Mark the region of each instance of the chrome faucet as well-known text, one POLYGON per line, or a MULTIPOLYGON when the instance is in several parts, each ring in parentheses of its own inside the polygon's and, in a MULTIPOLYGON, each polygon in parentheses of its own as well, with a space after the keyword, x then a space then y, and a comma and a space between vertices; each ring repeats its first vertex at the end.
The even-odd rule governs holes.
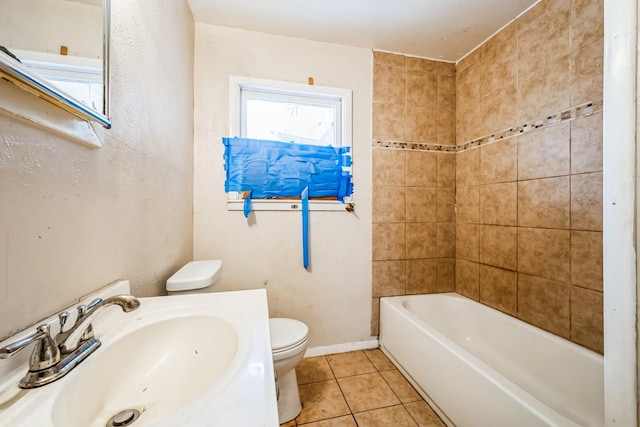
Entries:
POLYGON ((105 308, 114 305, 120 306, 124 312, 131 312, 141 305, 138 299, 129 295, 118 295, 103 299, 97 298, 86 306, 82 305, 78 306, 78 314, 74 325, 64 332, 64 326, 70 314, 66 311, 59 314, 60 326, 60 333, 52 338, 50 332, 50 326, 46 324, 38 326, 35 332, 24 338, 0 349, 0 359, 9 358, 32 343, 35 343, 35 347, 31 355, 29 363, 29 371, 20 381, 19 386, 26 389, 39 387, 57 380, 65 375, 92 353, 101 345, 100 341, 94 337, 91 323, 96 315, 105 308))

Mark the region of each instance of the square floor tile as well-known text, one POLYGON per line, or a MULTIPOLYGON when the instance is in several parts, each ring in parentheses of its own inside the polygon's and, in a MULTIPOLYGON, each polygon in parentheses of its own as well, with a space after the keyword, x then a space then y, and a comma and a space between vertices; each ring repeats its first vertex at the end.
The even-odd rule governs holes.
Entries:
POLYGON ((300 385, 309 383, 334 379, 333 374, 325 356, 318 356, 320 357, 305 358, 300 361, 296 368, 296 373, 299 386, 300 385))
POLYGON ((355 413, 399 404, 400 402, 391 389, 380 374, 376 372, 366 374, 342 378, 338 379, 338 383, 352 412, 355 413))
POLYGON ((307 384, 299 386, 299 390, 302 403, 302 410, 296 419, 298 424, 307 423, 350 414, 350 410, 340 389, 336 380, 331 380, 307 384))
POLYGON ((305 424, 298 424, 298 426, 311 427, 358 427, 352 415, 347 416, 339 417, 316 422, 305 424))
POLYGON ((418 424, 419 427, 446 427, 445 425, 438 416, 428 404, 424 401, 420 401, 418 402, 408 403, 404 405, 404 406, 418 424))
POLYGON ((378 371, 388 370, 395 369, 395 367, 391 361, 387 357, 380 349, 371 349, 369 350, 364 350, 364 352, 368 358, 378 371))
POLYGON ((362 350, 344 353, 334 354, 326 356, 330 366, 336 378, 340 378, 372 372, 376 372, 376 369, 362 350))
POLYGON ((381 371, 380 373, 402 403, 408 403, 422 400, 422 398, 409 382, 405 378, 398 370, 381 371))
POLYGON ((295 419, 286 423, 280 424, 280 427, 296 427, 297 425, 295 419))
POLYGON ((354 415, 359 427, 417 427, 418 425, 407 411, 402 405, 389 407, 358 413, 354 415))

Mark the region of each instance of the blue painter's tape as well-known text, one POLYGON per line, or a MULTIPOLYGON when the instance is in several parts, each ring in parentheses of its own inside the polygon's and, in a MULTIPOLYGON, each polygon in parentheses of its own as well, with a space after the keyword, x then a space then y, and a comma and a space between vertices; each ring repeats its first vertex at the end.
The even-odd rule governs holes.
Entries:
POLYGON ((249 192, 246 197, 244 203, 243 208, 244 206, 244 217, 247 218, 251 212, 252 210, 251 197, 252 199, 252 192, 249 192))
POLYGON ((309 238, 308 234, 309 230, 309 194, 308 187, 303 190, 301 194, 302 206, 302 239, 303 261, 303 265, 306 270, 309 266, 309 238))

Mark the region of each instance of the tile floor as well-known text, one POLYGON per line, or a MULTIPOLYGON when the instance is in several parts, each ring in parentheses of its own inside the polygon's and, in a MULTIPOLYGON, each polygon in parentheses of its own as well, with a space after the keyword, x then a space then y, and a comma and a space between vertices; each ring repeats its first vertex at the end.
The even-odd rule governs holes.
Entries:
POLYGON ((390 361, 379 349, 372 349, 303 359, 296 369, 303 409, 296 419, 281 425, 287 427, 301 426, 314 427, 400 427, 408 426, 417 427, 446 427, 435 413, 390 361))

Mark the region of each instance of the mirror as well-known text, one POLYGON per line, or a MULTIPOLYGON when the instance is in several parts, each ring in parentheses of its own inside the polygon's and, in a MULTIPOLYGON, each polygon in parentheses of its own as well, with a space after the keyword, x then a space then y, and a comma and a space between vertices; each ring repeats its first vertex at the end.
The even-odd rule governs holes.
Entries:
POLYGON ((110 0, 0 0, 0 76, 85 120, 98 122, 110 129, 109 108, 109 60, 110 0))

